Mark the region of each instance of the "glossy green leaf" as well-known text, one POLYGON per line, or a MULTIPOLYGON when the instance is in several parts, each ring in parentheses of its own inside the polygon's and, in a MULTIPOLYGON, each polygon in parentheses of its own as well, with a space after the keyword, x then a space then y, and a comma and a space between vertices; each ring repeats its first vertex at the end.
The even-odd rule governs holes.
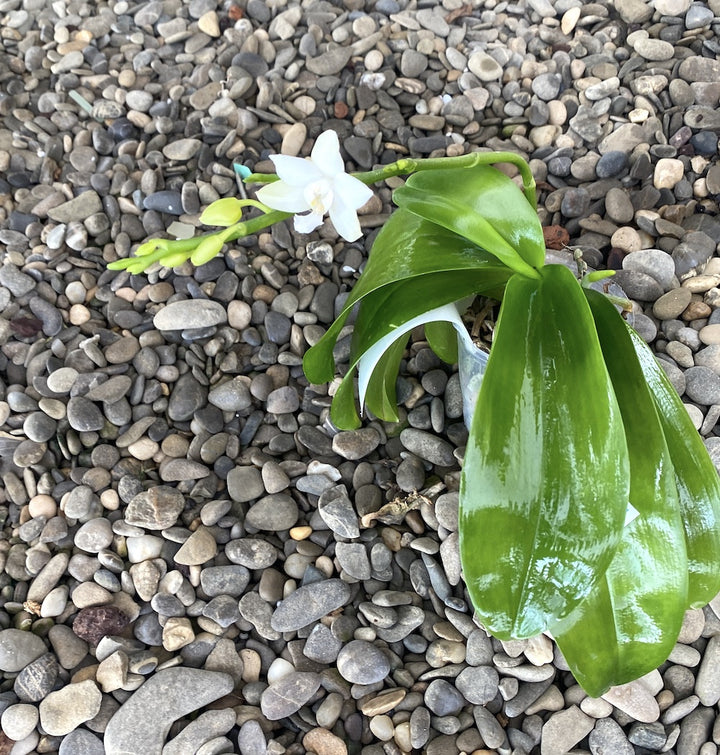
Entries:
POLYGON ((393 199, 397 205, 452 231, 472 241, 495 256, 514 271, 536 278, 536 270, 544 265, 545 247, 542 229, 536 210, 532 207, 516 184, 502 172, 492 166, 482 165, 471 168, 436 170, 416 173, 408 178, 407 183, 393 192, 393 199))
MULTIPOLYGON (((460 236, 400 208, 392 214, 378 235, 363 273, 353 288, 341 313, 317 344, 306 352, 303 362, 304 371, 311 382, 322 383, 330 381, 334 375, 333 347, 354 305, 369 294, 392 283, 414 279, 427 274, 451 271, 485 271, 488 275, 497 275, 499 279, 507 280, 511 272, 492 255, 460 236)), ((460 299, 468 293, 446 291, 445 301, 460 299)), ((409 318, 401 315, 393 320, 397 324, 409 318)), ((419 289, 418 296, 423 297, 423 291, 419 289)))
MULTIPOLYGON (((334 396, 331 412, 331 420, 339 427, 349 429, 359 426, 360 420, 354 399, 354 391, 347 384, 353 381, 356 367, 361 358, 377 345, 381 340, 387 338, 388 347, 398 336, 390 337, 407 323, 416 318, 421 318, 416 325, 433 320, 422 316, 427 312, 452 302, 454 297, 462 299, 477 293, 488 294, 502 287, 511 273, 504 266, 465 271, 453 271, 430 274, 387 285, 368 294, 361 302, 354 325, 349 368, 342 381, 343 385, 334 396)), ((397 369, 393 375, 388 374, 381 378, 373 372, 374 380, 380 379, 388 383, 397 379, 397 369)), ((389 414, 373 412, 382 419, 394 422, 396 413, 394 409, 389 414)))
POLYGON ((688 604, 693 607, 705 606, 720 590, 720 481, 714 465, 681 400, 649 348, 636 332, 628 328, 640 364, 655 401, 674 469, 685 535, 689 572, 688 604))
POLYGON ((456 331, 452 324, 440 321, 425 324, 425 332, 426 338, 430 347, 439 358, 449 364, 455 364, 458 360, 458 348, 456 331))
POLYGON ((398 421, 396 390, 396 383, 401 361, 407 345, 408 334, 403 334, 384 352, 378 361, 369 383, 364 403, 368 410, 374 415, 387 421, 398 421))
POLYGON ((561 265, 544 266, 539 280, 513 275, 507 286, 464 457, 460 494, 460 551, 466 585, 481 623, 499 639, 533 637, 569 614, 590 593, 607 569, 620 541, 629 493, 627 450, 621 416, 602 355, 589 307, 580 287, 571 272, 561 265))
POLYGON ((639 363, 625 323, 613 305, 600 293, 588 289, 586 295, 594 318, 604 357, 623 419, 630 463, 630 502, 638 515, 624 527, 620 545, 603 578, 591 593, 568 618, 551 630, 577 680, 590 695, 597 697, 611 686, 627 683, 655 669, 667 659, 677 639, 687 603, 688 567, 674 471, 655 404, 639 363))

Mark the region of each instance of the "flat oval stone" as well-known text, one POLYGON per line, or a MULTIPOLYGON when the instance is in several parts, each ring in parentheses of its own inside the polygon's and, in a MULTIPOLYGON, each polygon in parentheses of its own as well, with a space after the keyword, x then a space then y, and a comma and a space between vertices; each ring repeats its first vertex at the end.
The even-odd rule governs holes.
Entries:
POLYGON ((39 708, 41 724, 46 733, 52 736, 63 736, 75 730, 78 726, 96 716, 100 709, 102 698, 102 693, 94 681, 88 679, 80 682, 69 684, 61 689, 50 693, 40 704, 39 708))
POLYGON ((653 305, 653 313, 659 320, 669 320, 678 317, 685 309, 689 305, 692 298, 692 293, 686 288, 678 288, 670 291, 660 297, 653 305))
POLYGON ((47 652, 47 648, 41 638, 36 635, 26 631, 11 628, 0 631, 0 671, 18 672, 47 652))
POLYGON ((266 569, 273 565, 278 557, 278 553, 275 547, 270 543, 262 539, 246 538, 233 540, 226 544, 225 549, 225 555, 232 563, 241 565, 249 569, 266 569))
POLYGON ((173 302, 167 305, 155 314, 153 321, 154 326, 159 330, 179 330, 205 328, 214 326, 227 322, 227 313, 225 307, 219 303, 205 299, 193 299, 173 302))
POLYGON ((246 523, 255 529, 269 531, 280 531, 290 529, 297 521, 299 513, 297 504, 289 495, 281 494, 274 494, 262 498, 249 509, 246 516, 246 523))
POLYGON ((82 396, 76 396, 69 400, 67 406, 67 418, 71 427, 79 432, 97 431, 102 429, 105 424, 105 419, 100 410, 93 402, 82 396))
POLYGON ((281 632, 294 631, 310 624, 345 604, 351 598, 351 589, 349 585, 338 579, 328 579, 302 586, 292 593, 279 604, 272 615, 271 622, 273 629, 281 632))
POLYGON ((287 717, 298 711, 315 693, 319 689, 321 681, 319 674, 311 672, 292 672, 269 685, 262 695, 261 700, 261 709, 266 718, 270 720, 279 720, 287 717))
POLYGON ((446 441, 428 432, 413 428, 409 428, 402 431, 400 439, 406 449, 420 458, 440 466, 452 466, 455 462, 452 445, 446 441))
POLYGON ((387 656, 383 653, 381 649, 371 643, 364 640, 353 640, 345 645, 337 655, 337 668, 343 678, 354 684, 373 684, 386 678, 390 670, 390 663, 387 656))

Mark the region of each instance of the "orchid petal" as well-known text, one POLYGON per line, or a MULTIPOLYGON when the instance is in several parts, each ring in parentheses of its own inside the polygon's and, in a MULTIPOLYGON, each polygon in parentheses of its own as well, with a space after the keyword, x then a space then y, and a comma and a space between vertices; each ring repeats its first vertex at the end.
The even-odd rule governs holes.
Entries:
POLYGON ((304 186, 291 186, 283 181, 279 181, 262 186, 256 193, 258 200, 272 209, 280 210, 286 212, 302 212, 310 209, 305 197, 304 186))
POLYGON ((323 224, 323 216, 320 214, 311 212, 307 214, 296 214, 294 217, 294 228, 299 233, 307 234, 310 233, 323 224))
POLYGON ((326 177, 333 177, 344 173, 345 166, 340 151, 338 137, 335 131, 327 130, 320 134, 316 141, 311 153, 311 161, 326 177))
POLYGON ((307 159, 284 155, 271 155, 270 158, 276 169, 277 174, 282 181, 290 186, 299 187, 304 186, 311 182, 322 178, 323 174, 319 167, 307 159))
POLYGON ((333 178, 333 188, 337 195, 342 196, 343 202, 354 209, 358 209, 368 202, 372 198, 373 194, 372 190, 368 186, 358 179, 353 176, 346 173, 340 173, 333 178))
POLYGON ((356 212, 342 201, 338 196, 336 196, 329 210, 330 218, 338 234, 347 241, 354 241, 361 237, 362 233, 356 212))

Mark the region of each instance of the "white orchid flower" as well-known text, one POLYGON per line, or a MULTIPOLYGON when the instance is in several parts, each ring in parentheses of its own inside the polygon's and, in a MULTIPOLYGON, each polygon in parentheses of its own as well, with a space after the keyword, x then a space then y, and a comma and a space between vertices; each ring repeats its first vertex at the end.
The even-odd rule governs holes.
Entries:
POLYGON ((356 178, 345 172, 337 135, 333 130, 322 132, 316 141, 309 159, 282 155, 271 156, 280 180, 266 185, 257 191, 257 199, 272 209, 295 213, 294 226, 299 233, 309 233, 322 224, 324 214, 328 213, 337 232, 348 241, 355 241, 362 235, 356 211, 369 200, 372 195, 370 188, 356 178))

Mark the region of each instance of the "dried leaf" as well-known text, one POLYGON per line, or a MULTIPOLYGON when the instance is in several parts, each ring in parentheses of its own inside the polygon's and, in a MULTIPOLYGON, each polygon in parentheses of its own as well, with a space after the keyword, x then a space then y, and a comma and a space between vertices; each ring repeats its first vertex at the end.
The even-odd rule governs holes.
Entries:
POLYGON ((367 514, 361 518, 361 525, 365 528, 371 527, 376 520, 386 524, 401 524, 408 512, 420 508, 422 503, 432 504, 431 500, 425 496, 419 493, 411 493, 404 497, 397 497, 377 511, 367 514))

